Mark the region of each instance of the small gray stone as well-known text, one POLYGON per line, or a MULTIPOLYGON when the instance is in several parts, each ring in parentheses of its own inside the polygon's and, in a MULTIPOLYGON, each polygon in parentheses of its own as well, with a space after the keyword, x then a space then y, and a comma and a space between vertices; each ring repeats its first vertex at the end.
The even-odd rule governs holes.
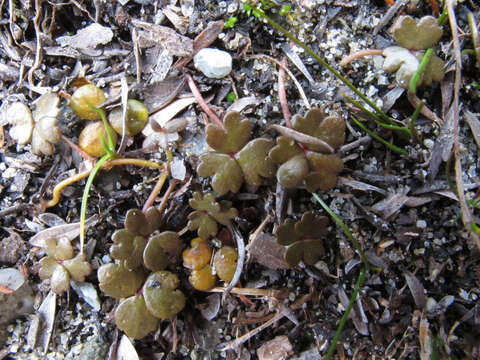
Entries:
POLYGON ((227 52, 216 49, 210 48, 206 48, 201 50, 195 55, 194 60, 194 64, 196 69, 200 71, 206 76, 210 78, 214 78, 218 79, 222 78, 226 76, 231 72, 232 66, 232 59, 231 55, 227 52))

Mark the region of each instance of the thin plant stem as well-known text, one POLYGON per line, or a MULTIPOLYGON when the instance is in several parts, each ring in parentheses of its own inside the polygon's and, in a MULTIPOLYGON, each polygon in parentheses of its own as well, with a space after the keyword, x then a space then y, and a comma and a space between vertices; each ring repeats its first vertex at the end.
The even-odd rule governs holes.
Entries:
POLYGON ((80 218, 80 252, 82 255, 84 250, 85 234, 85 223, 87 206, 89 193, 95 177, 98 172, 105 162, 111 158, 112 154, 106 154, 97 162, 90 173, 85 186, 82 198, 80 218))
POLYGON ((387 141, 366 127, 356 118, 353 115, 351 118, 354 123, 364 131, 368 133, 369 135, 389 148, 394 151, 404 155, 408 154, 406 150, 395 145, 387 141))
MULTIPOLYGON (((289 109, 288 104, 286 93, 285 84, 285 70, 283 67, 279 67, 278 76, 278 92, 279 100, 285 121, 287 127, 291 128, 291 113, 289 109)), ((281 64, 286 68, 286 58, 285 55, 282 59, 281 64)))
POLYGON ((142 211, 145 212, 152 206, 153 206, 155 200, 163 187, 164 184, 168 176, 168 168, 167 166, 161 174, 157 182, 144 205, 142 211))
POLYGON ((366 267, 361 268, 359 276, 355 285, 354 290, 350 298, 349 303, 337 327, 336 332, 328 349, 325 359, 328 360, 332 357, 335 351, 336 346, 343 330, 345 324, 352 309, 358 295, 360 288, 365 280, 366 274, 366 267))
POLYGON ((391 121, 387 114, 385 113, 378 107, 346 78, 331 66, 323 59, 318 55, 308 46, 297 38, 291 33, 280 25, 267 15, 266 15, 264 11, 252 5, 252 10, 256 16, 258 16, 264 19, 274 28, 303 49, 318 62, 325 67, 337 77, 341 81, 346 85, 356 94, 364 101, 374 110, 387 122, 391 121))
POLYGON ((339 65, 343 67, 345 66, 355 59, 367 56, 378 55, 383 55, 383 50, 377 49, 365 49, 367 50, 362 50, 351 54, 342 60, 339 64, 339 65))
POLYGON ((360 245, 344 222, 339 218, 321 198, 315 193, 311 193, 313 197, 322 207, 333 219, 342 230, 352 243, 352 244, 357 251, 366 269, 370 269, 370 265, 367 258, 360 245))
MULTIPOLYGON (((55 186, 52 192, 52 199, 42 204, 45 209, 57 205, 60 200, 62 191, 68 186, 73 184, 89 176, 92 170, 90 169, 74 175, 62 181, 55 186)), ((157 169, 163 169, 163 164, 159 164, 148 160, 128 158, 122 159, 114 159, 106 162, 102 165, 102 169, 109 170, 115 166, 126 165, 134 165, 142 167, 147 167, 157 169)))
POLYGON ((222 128, 224 128, 224 124, 223 123, 217 115, 208 105, 201 94, 193 79, 190 74, 185 74, 186 79, 190 89, 197 102, 205 113, 207 114, 211 121, 212 121, 222 128))

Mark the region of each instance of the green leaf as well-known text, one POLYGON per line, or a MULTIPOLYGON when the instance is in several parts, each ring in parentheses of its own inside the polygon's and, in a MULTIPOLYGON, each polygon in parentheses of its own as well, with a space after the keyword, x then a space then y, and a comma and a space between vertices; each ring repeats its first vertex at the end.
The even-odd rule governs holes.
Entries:
POLYGON ((237 161, 243 172, 246 183, 250 185, 259 186, 261 185, 262 181, 261 177, 268 178, 273 176, 275 172, 273 161, 269 158, 268 154, 270 150, 274 145, 274 144, 271 140, 259 138, 251 141, 237 154, 237 161))
MULTIPOLYGON (((335 116, 330 116, 325 118, 323 113, 320 109, 314 108, 307 112, 307 114, 303 117, 297 114, 292 119, 292 128, 305 134, 313 136, 327 143, 335 149, 343 145, 345 138, 345 123, 342 118, 335 116)), ((321 151, 324 149, 320 146, 314 145, 308 145, 308 149, 315 151, 321 151)))
POLYGON ((232 154, 237 152, 245 146, 249 140, 251 135, 251 123, 246 119, 242 119, 241 115, 237 112, 229 112, 224 119, 224 124, 225 128, 222 128, 215 124, 209 124, 206 129, 206 142, 215 150, 224 154, 232 154))
POLYGON ((139 339, 144 337, 158 328, 159 320, 152 315, 147 309, 144 298, 140 295, 136 295, 128 298, 121 301, 115 312, 115 322, 118 328, 125 332, 126 335, 134 339, 139 339))
POLYGON ((319 189, 324 191, 328 191, 334 188, 336 184, 337 176, 343 169, 343 161, 336 155, 329 154, 329 155, 312 152, 307 153, 307 158, 311 172, 305 177, 305 184, 308 191, 313 192, 319 189))
POLYGON ((303 153, 295 156, 281 165, 278 169, 276 174, 278 182, 285 188, 294 188, 300 185, 308 174, 309 172, 309 168, 308 163, 303 153))
POLYGON ((238 18, 234 16, 230 16, 226 22, 225 21, 224 27, 225 29, 229 29, 234 27, 238 20, 238 18))
POLYGON ((147 246, 145 248, 143 255, 143 261, 146 268, 152 271, 157 271, 165 269, 170 263, 174 263, 179 258, 183 244, 176 232, 166 231, 156 235, 149 239, 147 246))
POLYGON ((176 289, 179 284, 179 279, 175 274, 165 271, 159 271, 151 274, 147 279, 144 286, 143 291, 144 296, 147 309, 156 317, 162 319, 167 319, 173 316, 179 312, 184 308, 186 300, 184 295, 180 290, 176 289))
POLYGON ((203 194, 199 192, 195 192, 192 199, 190 199, 189 204, 195 211, 189 214, 188 219, 189 219, 188 226, 189 230, 198 230, 198 236, 204 239, 208 239, 208 237, 216 235, 218 228, 217 222, 226 226, 231 224, 231 220, 237 216, 238 216, 238 211, 234 208, 230 207, 233 205, 228 201, 221 201, 219 204, 211 193, 203 194))
POLYGON ((214 152, 210 152, 200 156, 200 163, 197 169, 197 173, 202 177, 208 177, 213 175, 212 183, 212 187, 219 195, 223 195, 230 191, 234 193, 238 192, 243 182, 243 174, 241 169, 236 160, 228 155, 214 152))
POLYGON ((425 16, 418 21, 408 15, 406 16, 400 16, 392 27, 393 37, 398 44, 404 48, 417 50, 426 49, 434 46, 439 41, 443 34, 443 30, 434 17, 430 16, 425 16))
POLYGON ((145 278, 143 271, 137 270, 131 271, 118 264, 109 263, 101 266, 98 270, 97 274, 100 288, 106 295, 116 298, 122 298, 134 295, 142 284, 145 278))
POLYGON ((289 160, 295 156, 299 154, 303 153, 301 149, 294 140, 286 136, 280 136, 276 138, 277 145, 272 148, 269 153, 269 157, 271 158, 274 163, 283 163, 289 160))

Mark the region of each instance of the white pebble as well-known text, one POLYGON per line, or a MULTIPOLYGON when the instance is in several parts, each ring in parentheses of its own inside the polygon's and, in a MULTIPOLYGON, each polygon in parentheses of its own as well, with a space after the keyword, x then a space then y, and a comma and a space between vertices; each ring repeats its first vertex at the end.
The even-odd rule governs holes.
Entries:
POLYGON ((214 78, 218 79, 222 78, 226 76, 231 72, 232 66, 232 59, 231 55, 227 52, 216 49, 210 48, 206 48, 201 50, 195 55, 194 60, 194 65, 196 69, 200 71, 206 76, 210 78, 214 78))

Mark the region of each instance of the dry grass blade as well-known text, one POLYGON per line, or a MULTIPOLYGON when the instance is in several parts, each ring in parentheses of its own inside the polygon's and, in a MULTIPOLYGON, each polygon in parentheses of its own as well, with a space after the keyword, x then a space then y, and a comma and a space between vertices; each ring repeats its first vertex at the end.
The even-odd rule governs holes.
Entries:
POLYGON ((245 260, 246 253, 245 249, 245 245, 242 234, 233 226, 227 226, 236 241, 238 256, 236 269, 232 279, 228 286, 225 290, 224 294, 228 294, 234 287, 238 282, 242 273, 245 260))
MULTIPOLYGON (((30 245, 45 248, 45 241, 50 238, 65 238, 71 241, 77 237, 80 233, 80 228, 79 223, 73 223, 69 224, 65 224, 49 228, 41 231, 32 237, 29 241, 30 245)), ((92 216, 85 221, 86 228, 95 224, 99 220, 98 216, 92 216)))
POLYGON ((454 119, 454 143, 455 165, 455 178, 457 190, 457 194, 461 208, 462 218, 462 222, 480 250, 480 240, 477 234, 472 231, 473 218, 466 201, 464 190, 464 184, 462 179, 463 173, 461 162, 461 143, 459 137, 460 126, 459 125, 459 100, 461 84, 461 71, 462 65, 461 52, 458 35, 458 31, 454 8, 454 0, 447 0, 448 15, 453 39, 453 46, 456 66, 455 71, 454 99, 453 103, 454 119))

